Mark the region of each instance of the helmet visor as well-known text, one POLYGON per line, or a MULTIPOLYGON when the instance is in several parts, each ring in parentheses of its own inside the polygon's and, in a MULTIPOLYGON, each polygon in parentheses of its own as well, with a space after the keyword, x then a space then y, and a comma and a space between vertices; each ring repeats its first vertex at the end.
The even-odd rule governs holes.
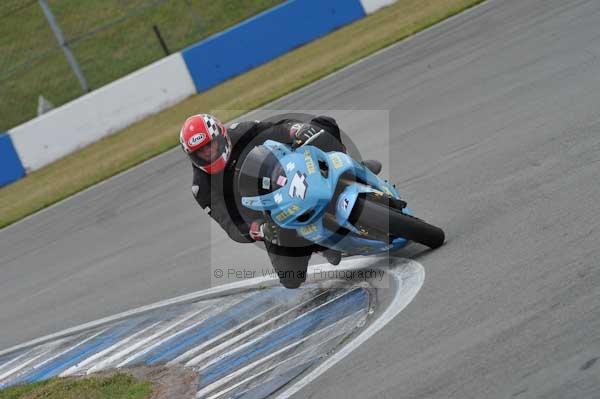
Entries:
POLYGON ((208 143, 202 147, 195 151, 189 154, 189 156, 192 161, 197 167, 201 167, 209 165, 214 162, 225 152, 226 146, 226 141, 224 137, 219 135, 208 143))

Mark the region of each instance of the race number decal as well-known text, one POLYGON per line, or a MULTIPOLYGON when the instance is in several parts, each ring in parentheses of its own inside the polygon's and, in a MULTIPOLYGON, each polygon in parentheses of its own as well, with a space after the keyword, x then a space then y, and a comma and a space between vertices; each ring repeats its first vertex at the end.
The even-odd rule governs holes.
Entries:
POLYGON ((300 172, 296 172, 291 182, 289 190, 289 194, 291 198, 297 197, 303 200, 305 199, 306 193, 308 186, 306 179, 306 175, 300 172))

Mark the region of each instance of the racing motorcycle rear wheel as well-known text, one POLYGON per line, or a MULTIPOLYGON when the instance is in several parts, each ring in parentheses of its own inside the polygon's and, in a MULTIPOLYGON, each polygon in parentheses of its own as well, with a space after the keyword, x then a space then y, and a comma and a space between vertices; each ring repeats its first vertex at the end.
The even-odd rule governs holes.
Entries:
POLYGON ((397 237, 401 237, 424 245, 434 249, 443 245, 445 237, 443 230, 424 221, 418 218, 405 214, 400 210, 372 200, 368 198, 359 197, 353 209, 349 220, 354 226, 360 230, 369 231, 375 230, 389 234, 391 240, 397 237))

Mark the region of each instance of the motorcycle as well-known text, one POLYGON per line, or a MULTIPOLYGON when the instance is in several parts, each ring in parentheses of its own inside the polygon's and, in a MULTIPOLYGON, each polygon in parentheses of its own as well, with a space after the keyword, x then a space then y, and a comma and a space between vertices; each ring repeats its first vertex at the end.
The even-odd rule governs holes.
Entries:
POLYGON ((371 255, 398 250, 412 241, 433 248, 441 247, 445 238, 443 230, 415 217, 392 183, 380 178, 363 165, 343 152, 324 152, 308 143, 295 149, 287 145, 270 139, 249 152, 240 169, 237 183, 242 195, 241 204, 250 209, 268 214, 273 221, 283 229, 295 229, 298 235, 318 245, 339 251, 345 256, 362 255, 371 255))

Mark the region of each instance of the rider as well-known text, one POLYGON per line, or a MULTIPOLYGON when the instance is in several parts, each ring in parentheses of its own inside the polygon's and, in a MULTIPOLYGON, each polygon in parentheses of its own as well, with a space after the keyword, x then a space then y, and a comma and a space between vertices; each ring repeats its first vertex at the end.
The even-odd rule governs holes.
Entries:
MULTIPOLYGON (((248 121, 232 123, 227 129, 214 115, 200 114, 189 117, 185 122, 180 132, 180 142, 183 150, 190 158, 193 168, 193 179, 192 192, 197 202, 227 233, 236 242, 245 243, 257 241, 264 241, 269 257, 283 285, 288 288, 297 288, 305 280, 307 267, 311 254, 320 250, 330 263, 336 265, 340 262, 341 254, 337 251, 320 247, 296 235, 294 230, 282 229, 262 214, 243 207, 237 191, 234 186, 234 179, 246 156, 253 148, 269 139, 288 144, 295 148, 305 143, 309 143, 327 152, 332 151, 347 152, 341 141, 340 129, 332 117, 310 115, 308 120, 303 121, 292 115, 282 115, 270 118, 266 121, 248 121)), ((370 160, 362 162, 375 173, 379 173, 381 165, 378 161, 370 160)))

